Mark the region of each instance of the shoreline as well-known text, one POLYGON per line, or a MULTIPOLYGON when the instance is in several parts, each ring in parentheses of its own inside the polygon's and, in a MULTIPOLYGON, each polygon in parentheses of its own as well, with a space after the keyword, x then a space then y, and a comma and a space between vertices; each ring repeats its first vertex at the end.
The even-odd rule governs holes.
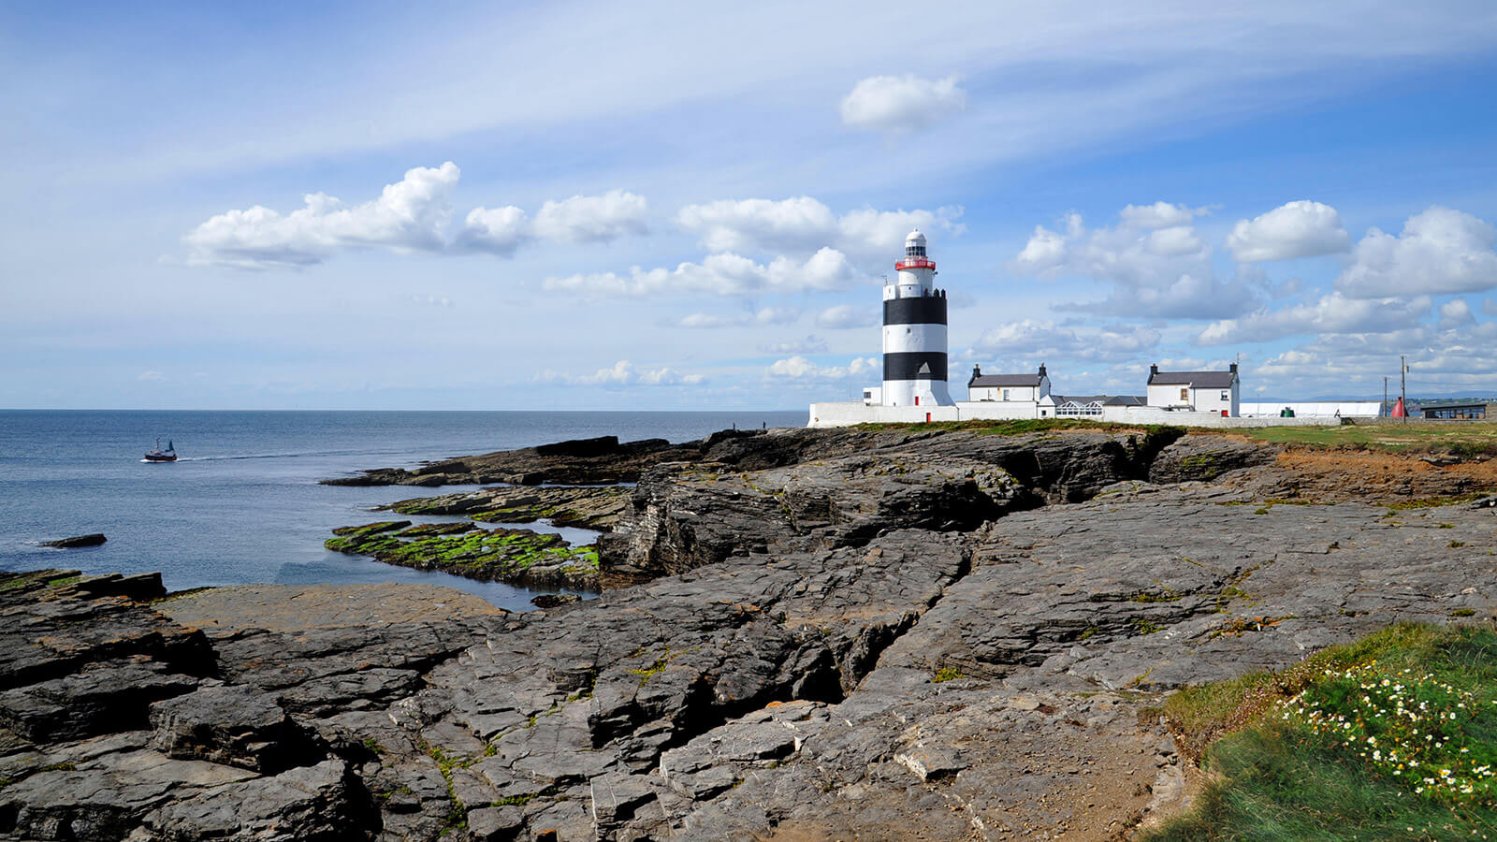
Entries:
MULTIPOLYGON (((685 833, 705 838, 875 836, 918 825, 935 838, 964 838, 976 827, 1101 840, 1179 810, 1195 769, 1148 710, 1176 688, 1286 665, 1401 619, 1441 624, 1497 617, 1489 545, 1497 510, 1474 496, 1490 460, 1441 465, 1406 456, 1295 450, 1236 437, 1155 431, 1036 431, 1004 436, 964 430, 790 431, 720 439, 695 458, 644 465, 600 544, 601 597, 515 615, 432 588, 220 588, 143 601, 70 582, 0 580, 0 613, 9 618, 0 699, 0 831, 37 835, 58 821, 194 835, 208 804, 229 805, 240 829, 274 821, 304 837, 353 830, 419 839, 532 837, 630 839, 685 833), (171 775, 173 787, 149 790, 143 768, 171 775), (89 714, 107 697, 119 716, 89 714)), ((428 505, 488 510, 465 491, 428 505)), ((597 468, 574 456, 573 473, 597 468)))

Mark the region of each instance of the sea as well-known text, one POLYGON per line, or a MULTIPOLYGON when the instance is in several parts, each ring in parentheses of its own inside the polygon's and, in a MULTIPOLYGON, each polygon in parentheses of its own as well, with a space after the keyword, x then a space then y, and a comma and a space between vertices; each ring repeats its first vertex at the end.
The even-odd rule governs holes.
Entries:
MULTIPOLYGON (((509 610, 529 610, 536 591, 395 566, 323 549, 334 528, 395 517, 373 509, 398 500, 477 487, 346 487, 318 485, 320 479, 350 475, 375 467, 411 467, 423 462, 578 438, 613 435, 624 441, 661 437, 676 442, 695 440, 721 429, 804 426, 805 411, 719 412, 119 411, 0 410, 0 572, 60 568, 91 574, 160 572, 169 590, 252 583, 313 584, 416 582, 449 586, 473 593, 509 610), (96 548, 61 550, 39 546, 43 541, 96 532, 105 533, 108 542, 96 548), (141 460, 159 438, 176 446, 178 462, 155 464, 141 460)), ((575 544, 591 542, 596 533, 539 523, 525 527, 558 532, 575 544)), ((400 518, 437 521, 455 518, 400 518)))

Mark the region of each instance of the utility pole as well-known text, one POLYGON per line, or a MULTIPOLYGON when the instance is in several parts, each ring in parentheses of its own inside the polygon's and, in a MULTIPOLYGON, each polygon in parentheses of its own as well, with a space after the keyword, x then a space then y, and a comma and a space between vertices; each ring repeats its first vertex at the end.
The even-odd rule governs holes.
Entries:
POLYGON ((1382 406, 1384 415, 1388 415, 1392 413, 1388 405, 1388 399, 1389 377, 1384 375, 1384 390, 1382 406))
POLYGON ((1408 371, 1405 355, 1400 355, 1400 398, 1403 408, 1403 422, 1407 424, 1409 411, 1406 395, 1406 375, 1408 371))

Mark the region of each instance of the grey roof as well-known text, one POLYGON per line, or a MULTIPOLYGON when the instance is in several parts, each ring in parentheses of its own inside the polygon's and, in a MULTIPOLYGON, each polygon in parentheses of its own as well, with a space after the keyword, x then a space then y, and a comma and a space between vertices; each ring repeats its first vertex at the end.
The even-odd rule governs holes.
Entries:
POLYGON ((1041 375, 1034 373, 1026 374, 1010 374, 980 375, 973 378, 969 381, 969 386, 974 387, 1036 387, 1040 385, 1041 375))
POLYGON ((1222 388, 1230 388, 1236 376, 1235 372, 1229 371, 1179 372, 1159 371, 1151 374, 1147 385, 1178 385, 1209 389, 1222 388))
POLYGON ((1146 406, 1146 398, 1135 396, 1116 396, 1100 395, 1078 396, 1064 396, 1051 394, 1058 407, 1067 403, 1079 405, 1100 404, 1106 406, 1146 406))

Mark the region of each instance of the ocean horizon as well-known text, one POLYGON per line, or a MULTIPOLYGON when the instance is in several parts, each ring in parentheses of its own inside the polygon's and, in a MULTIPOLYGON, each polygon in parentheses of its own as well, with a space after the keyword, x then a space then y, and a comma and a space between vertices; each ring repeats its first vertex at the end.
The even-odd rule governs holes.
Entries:
MULTIPOLYGON (((168 589, 259 583, 304 584, 420 582, 457 587, 510 610, 526 610, 537 591, 404 568, 324 550, 323 542, 335 527, 390 518, 373 508, 398 500, 477 487, 344 487, 319 485, 317 481, 379 467, 410 467, 423 462, 579 438, 613 435, 624 441, 653 438, 687 442, 727 428, 804 426, 805 411, 648 412, 405 410, 22 410, 0 410, 0 572, 64 567, 90 574, 160 572, 168 589), (94 532, 104 532, 109 541, 96 549, 55 550, 40 542, 94 532), (154 465, 141 460, 158 438, 174 443, 180 461, 154 465)), ((595 533, 541 524, 527 527, 559 533, 574 544, 590 541, 595 533)), ((423 521, 455 518, 403 518, 423 521)))

